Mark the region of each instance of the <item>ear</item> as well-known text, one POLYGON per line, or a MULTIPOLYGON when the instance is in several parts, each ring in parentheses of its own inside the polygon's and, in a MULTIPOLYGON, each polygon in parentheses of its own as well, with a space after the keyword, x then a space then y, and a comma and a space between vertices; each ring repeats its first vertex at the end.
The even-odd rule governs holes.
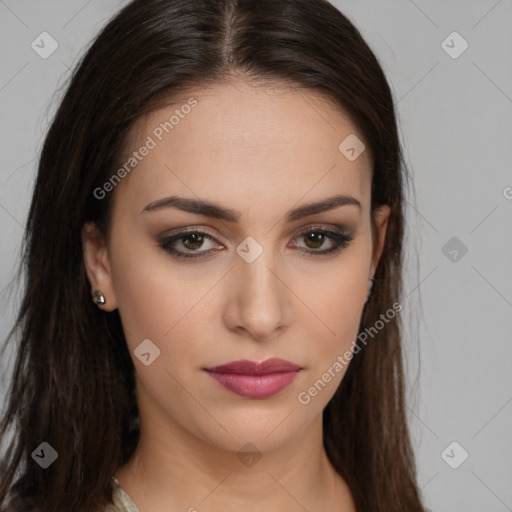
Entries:
POLYGON ((391 211, 390 205, 382 205, 374 210, 374 216, 375 229, 374 244, 372 260, 371 276, 375 273, 383 251, 389 218, 391 211))
POLYGON ((94 291, 98 290, 102 292, 106 299, 106 304, 96 306, 105 311, 112 311, 118 308, 114 291, 106 242, 94 223, 86 223, 83 227, 81 233, 85 269, 91 286, 91 300, 93 300, 93 295, 94 291))

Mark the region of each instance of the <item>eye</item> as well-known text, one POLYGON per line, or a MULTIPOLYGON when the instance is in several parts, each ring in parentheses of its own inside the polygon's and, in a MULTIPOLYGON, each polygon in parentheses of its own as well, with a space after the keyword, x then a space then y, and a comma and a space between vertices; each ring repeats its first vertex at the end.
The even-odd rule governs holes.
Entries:
POLYGON ((316 256, 329 254, 333 254, 343 249, 348 247, 349 243, 353 240, 353 237, 345 232, 341 229, 333 231, 322 227, 314 226, 316 227, 310 227, 306 230, 302 232, 296 237, 304 242, 307 255, 316 256), (324 247, 326 241, 329 242, 330 247, 323 250, 317 250, 320 248, 324 247))
MULTIPOLYGON (((225 249, 221 244, 215 248, 216 239, 210 233, 196 229, 184 231, 167 237, 162 238, 159 242, 160 247, 176 258, 193 258, 208 257, 212 256, 214 252, 225 249)), ((295 237, 294 240, 303 240, 304 246, 293 243, 292 248, 299 248, 301 251, 309 256, 319 256, 329 254, 333 254, 347 247, 353 238, 340 227, 333 231, 320 226, 312 226, 295 237), (318 250, 325 246, 327 241, 329 245, 328 249, 318 250)))
POLYGON ((195 258, 208 256, 212 254, 212 250, 199 251, 204 245, 206 241, 210 243, 216 240, 213 236, 206 232, 196 230, 194 231, 190 230, 164 238, 158 244, 166 251, 179 258, 195 258), (197 254, 190 254, 195 252, 197 254))

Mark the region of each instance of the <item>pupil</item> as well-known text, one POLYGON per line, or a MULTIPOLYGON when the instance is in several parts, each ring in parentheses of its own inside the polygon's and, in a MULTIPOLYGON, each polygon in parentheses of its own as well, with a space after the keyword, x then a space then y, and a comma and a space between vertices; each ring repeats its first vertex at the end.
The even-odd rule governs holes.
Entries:
POLYGON ((202 245, 203 241, 203 237, 196 233, 192 233, 194 234, 187 235, 187 236, 183 242, 186 247, 190 249, 196 249, 200 247, 202 245), (191 245, 186 242, 192 239, 192 243, 193 247, 189 247, 191 245))
POLYGON ((323 240, 324 236, 322 233, 310 233, 307 237, 307 241, 309 242, 313 242, 313 248, 317 248, 322 245, 323 240))

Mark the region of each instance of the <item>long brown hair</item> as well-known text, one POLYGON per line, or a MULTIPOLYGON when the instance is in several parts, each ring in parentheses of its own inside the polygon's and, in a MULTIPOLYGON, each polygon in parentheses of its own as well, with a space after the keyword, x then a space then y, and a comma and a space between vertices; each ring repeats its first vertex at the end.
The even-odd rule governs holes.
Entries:
MULTIPOLYGON (((5 450, 0 467, 0 507, 10 502, 15 511, 94 512, 112 500, 112 474, 131 457, 138 442, 138 411, 135 394, 134 370, 117 311, 106 313, 94 306, 84 268, 80 232, 85 222, 94 221, 105 235, 109 231, 111 196, 98 200, 93 191, 108 180, 121 163, 121 158, 135 120, 169 102, 179 90, 219 83, 231 76, 322 92, 350 117, 366 140, 373 157, 371 200, 372 210, 385 203, 392 208, 384 250, 376 272, 373 292, 361 318, 360 331, 373 327, 384 312, 402 299, 403 194, 407 175, 398 138, 395 108, 390 89, 378 60, 352 23, 326 0, 132 0, 101 31, 77 65, 44 141, 26 227, 20 271, 26 278, 20 311, 6 341, 18 339, 14 368, 0 431, 5 450), (45 441, 58 453, 58 462, 43 470, 31 455, 45 441)), ((336 393, 324 411, 324 445, 331 462, 348 483, 359 512, 424 512, 416 482, 415 466, 406 419, 400 319, 398 315, 383 325, 354 357, 336 393)))

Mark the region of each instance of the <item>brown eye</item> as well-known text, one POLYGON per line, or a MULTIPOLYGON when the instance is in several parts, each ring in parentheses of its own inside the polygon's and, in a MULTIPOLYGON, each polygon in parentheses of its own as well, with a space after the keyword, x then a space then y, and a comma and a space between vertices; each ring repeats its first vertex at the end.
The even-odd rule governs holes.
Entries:
POLYGON ((320 248, 325 240, 325 236, 323 233, 319 232, 309 232, 308 234, 304 235, 304 239, 308 248, 315 249, 316 249, 320 248))
MULTIPOLYGON (((312 227, 307 230, 299 234, 297 238, 303 240, 305 245, 304 250, 305 253, 311 256, 332 254, 344 248, 348 247, 349 243, 353 240, 353 236, 349 235, 343 231, 333 231, 314 227, 312 227), (330 242, 331 247, 324 250, 317 250, 324 246, 326 242, 330 242)), ((297 247, 301 247, 299 244, 297 247)))
POLYGON ((182 237, 183 242, 182 242, 185 247, 189 249, 199 249, 203 245, 205 237, 198 233, 192 233, 190 234, 182 237))
POLYGON ((194 258, 211 256, 215 249, 200 250, 209 241, 214 248, 215 246, 216 239, 211 235, 205 232, 197 231, 188 231, 163 238, 159 242, 160 247, 172 255, 179 258, 194 258))

